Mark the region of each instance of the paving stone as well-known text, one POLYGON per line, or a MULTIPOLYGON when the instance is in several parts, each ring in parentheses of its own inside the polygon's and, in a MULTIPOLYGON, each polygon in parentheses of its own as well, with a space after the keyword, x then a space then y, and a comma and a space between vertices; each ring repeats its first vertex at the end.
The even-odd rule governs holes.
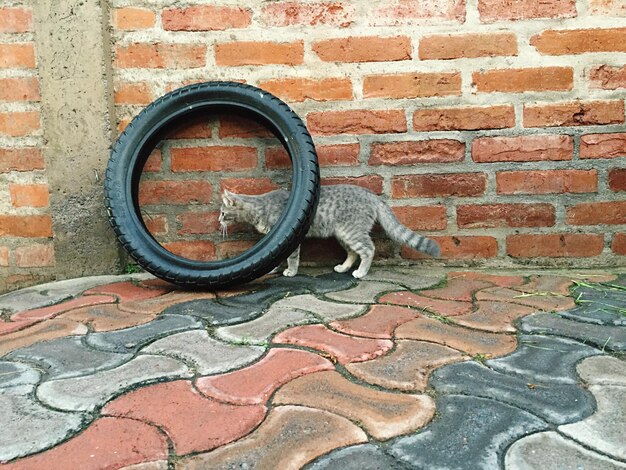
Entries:
POLYGON ((215 330, 215 334, 220 338, 230 341, 240 341, 251 344, 264 344, 276 333, 290 327, 305 324, 316 323, 320 320, 311 313, 289 308, 281 308, 274 305, 260 317, 254 320, 237 325, 221 327, 215 330))
POLYGON ((69 319, 55 318, 3 336, 0 342, 0 356, 2 356, 10 351, 26 347, 38 342, 49 341, 58 338, 73 335, 85 335, 88 331, 86 326, 78 322, 69 319))
POLYGON ((214 374, 224 372, 247 365, 261 356, 265 351, 265 347, 226 344, 210 337, 206 330, 192 330, 171 335, 156 341, 143 349, 143 353, 168 355, 192 363, 195 370, 201 374, 214 374))
MULTIPOLYGON (((561 317, 571 319, 580 322, 594 323, 599 325, 620 326, 626 326, 626 317, 620 311, 622 307, 607 305, 602 303, 591 302, 580 305, 573 309, 559 313, 561 317)), ((622 305, 626 305, 626 302, 622 305)))
POLYGON ((110 295, 91 295, 68 300, 64 302, 53 305, 47 307, 19 312, 10 317, 13 321, 26 320, 42 320, 52 318, 60 314, 77 308, 103 304, 111 304, 116 302, 116 298, 110 295))
POLYGON ((509 302, 536 308, 537 310, 549 312, 570 309, 575 307, 574 300, 569 297, 558 295, 554 295, 550 293, 531 293, 527 294, 519 291, 507 288, 496 287, 482 290, 476 294, 476 299, 481 300, 503 302, 509 302))
POLYGON ((509 275, 499 275, 480 272, 453 271, 448 273, 447 279, 450 280, 459 279, 481 281, 488 282, 500 287, 511 287, 523 285, 526 281, 523 276, 509 275))
POLYGON ((194 300, 209 299, 213 299, 216 297, 215 293, 209 292, 196 292, 174 291, 163 295, 143 300, 124 302, 120 304, 120 309, 128 312, 139 313, 146 313, 159 314, 169 307, 176 304, 194 300))
POLYGON ((197 455, 180 460, 177 466, 181 470, 228 469, 241 469, 248 468, 294 470, 298 469, 308 462, 336 448, 367 441, 367 437, 363 431, 345 418, 324 411, 295 406, 281 406, 272 409, 267 418, 252 434, 238 441, 211 452, 197 455))
POLYGON ((581 341, 586 344, 590 344, 598 347, 603 350, 607 349, 612 350, 626 350, 626 328, 615 326, 605 326, 575 321, 570 319, 564 318, 554 314, 536 314, 523 318, 521 325, 522 331, 535 334, 543 334, 563 336, 581 341))
POLYGON ((267 285, 278 286, 288 289, 286 290, 293 293, 304 290, 319 294, 338 291, 345 290, 357 285, 358 281, 347 273, 341 273, 331 272, 316 276, 299 275, 292 277, 279 276, 267 281, 267 285))
POLYGON ((516 341, 513 336, 488 332, 467 329, 453 324, 446 323, 430 318, 419 318, 401 325, 396 329, 395 336, 399 339, 409 339, 433 342, 474 355, 481 354, 489 357, 500 356, 512 352, 516 347, 516 341))
POLYGON ((105 417, 97 420, 83 432, 58 446, 37 455, 19 460, 7 465, 3 468, 14 470, 44 469, 49 470, 65 470, 69 469, 96 470, 107 468, 118 468, 150 460, 167 459, 167 444, 166 440, 157 429, 150 425, 129 419, 105 417))
POLYGON ((550 470, 573 469, 596 469, 611 470, 626 469, 626 464, 615 461, 587 449, 553 431, 547 431, 526 436, 513 444, 505 455, 505 470, 522 470, 535 469, 550 470))
POLYGON ((617 385, 626 386, 626 363, 622 360, 609 356, 594 356, 586 359, 578 364, 576 370, 582 380, 589 384, 596 385, 617 385))
POLYGON ((335 371, 324 371, 297 378, 286 384, 277 391, 273 398, 273 405, 300 405, 324 410, 344 417, 360 424, 373 437, 378 440, 386 440, 422 427, 433 418, 435 407, 433 400, 425 395, 407 395, 376 390, 352 383, 335 371))
POLYGON ((500 468, 499 461, 501 455, 509 445, 524 435, 545 429, 549 426, 533 415, 517 408, 487 399, 467 396, 453 395, 441 397, 437 402, 438 417, 428 426, 416 434, 395 439, 388 451, 414 468, 462 470, 469 469, 493 469, 500 468))
POLYGON ((32 320, 24 319, 26 320, 12 321, 4 321, 0 320, 0 336, 24 329, 38 322, 40 320, 32 320))
POLYGON ((342 364, 369 360, 384 354, 393 347, 393 342, 389 340, 354 337, 335 332, 322 325, 305 325, 291 328, 282 332, 274 337, 273 344, 292 344, 322 351, 330 355, 342 364))
POLYGON ((438 392, 453 394, 471 395, 503 402, 526 410, 549 422, 556 424, 563 424, 579 420, 593 412, 594 406, 594 401, 591 394, 576 385, 544 382, 534 380, 530 383, 528 379, 499 373, 475 362, 466 362, 442 367, 433 373, 430 383, 438 392))
POLYGON ((526 293, 544 293, 569 296, 570 292, 570 288, 575 284, 569 277, 549 275, 541 274, 543 275, 537 275, 531 276, 530 281, 526 284, 522 286, 514 287, 515 290, 526 293))
MULTIPOLYGON (((0 432, 0 462, 36 452, 62 441, 70 433, 76 431, 80 427, 82 419, 80 414, 59 412, 43 407, 28 396, 33 386, 16 386, 18 387, 0 388, 0 408, 2 412, 2 432, 0 432)), ((34 467, 29 468, 50 468, 44 466, 34 467)))
POLYGON ((402 470, 406 468, 403 464, 399 463, 396 459, 386 454, 378 447, 372 444, 362 444, 347 447, 333 451, 326 455, 322 456, 303 468, 306 470, 334 470, 338 469, 347 470, 402 470))
POLYGON ((186 367, 178 361, 165 357, 142 355, 116 368, 98 372, 88 376, 48 381, 39 386, 37 390, 37 396, 42 402, 59 409, 70 410, 82 410, 91 411, 126 389, 151 380, 169 378, 188 377, 192 375, 186 367))
POLYGON ((518 339, 519 345, 517 350, 508 356, 487 361, 487 365, 494 370, 507 374, 516 374, 526 378, 530 381, 543 381, 552 383, 575 384, 579 382, 575 369, 576 364, 583 358, 600 354, 600 351, 592 347, 564 338, 552 337, 537 335, 520 335, 518 339))
POLYGON ((583 420, 575 423, 565 425, 558 428, 560 432, 593 449, 617 459, 626 460, 626 446, 624 446, 624 437, 626 433, 626 387, 618 386, 595 385, 588 387, 597 402, 597 410, 594 414, 583 420))
POLYGON ((417 308, 420 310, 426 311, 443 316, 451 316, 462 315, 470 313, 473 309, 472 302, 467 302, 453 301, 434 299, 409 292, 394 292, 396 293, 387 294, 379 299, 379 303, 384 303, 417 308))
POLYGON ((343 291, 329 293, 325 296, 331 299, 345 302, 360 303, 375 303, 380 296, 384 293, 399 290, 397 285, 384 282, 363 280, 356 286, 350 289, 343 291))
POLYGON ((519 318, 530 314, 536 312, 535 308, 507 302, 477 301, 475 305, 479 308, 471 313, 464 315, 456 316, 453 321, 460 325, 481 330, 496 332, 513 332, 517 331, 513 323, 519 318))
POLYGON ((68 319, 87 324, 96 332, 116 330, 140 325, 149 322, 156 316, 150 313, 134 313, 121 311, 118 304, 105 304, 78 308, 61 314, 58 318, 68 319))
POLYGON ((345 304, 321 300, 309 293, 304 295, 298 295, 279 300, 272 305, 272 308, 285 308, 296 309, 313 313, 325 321, 330 321, 338 319, 353 317, 364 312, 367 306, 362 304, 345 304))
POLYGON ((333 322, 329 325, 339 331, 350 335, 363 336, 373 338, 391 339, 396 328, 402 324, 417 318, 420 314, 414 310, 398 306, 384 305, 373 305, 365 315, 355 318, 347 320, 333 322))
POLYGON ((15 360, 33 363, 40 370, 46 374, 46 379, 54 379, 80 376, 94 373, 100 370, 113 368, 131 359, 132 355, 93 350, 84 344, 81 337, 65 337, 50 341, 37 343, 27 347, 15 350, 5 357, 15 360))
POLYGON ((204 377, 198 379, 195 385, 198 390, 208 396, 227 402, 240 405, 266 403, 272 393, 280 386, 300 376, 324 370, 334 369, 333 364, 321 356, 305 351, 279 348, 281 349, 271 349, 262 360, 245 368, 218 376, 204 377))
POLYGON ((147 462, 126 466, 119 470, 168 470, 169 466, 167 460, 159 460, 157 461, 147 462))
POLYGON ((103 410, 103 414, 123 417, 150 422, 164 430, 173 443, 176 454, 180 455, 213 449, 246 435, 262 421, 266 413, 266 409, 263 405, 239 406, 223 403, 206 398, 197 392, 189 381, 181 380, 147 386, 122 396, 108 404, 103 410))
POLYGON ((417 290, 430 288, 442 281, 446 277, 443 273, 436 275, 430 273, 427 275, 415 274, 421 268, 417 267, 411 268, 393 267, 393 269, 375 268, 371 269, 367 276, 368 281, 384 281, 393 283, 407 288, 413 290, 417 290))
POLYGON ((135 352, 139 350, 144 345, 160 337, 184 330, 202 328, 202 324, 197 319, 193 317, 177 315, 161 315, 149 322, 139 326, 118 330, 90 334, 86 336, 85 341, 91 347, 106 351, 122 353, 135 352))
POLYGON ((575 320, 605 325, 613 325, 626 326, 626 320, 625 310, 626 302, 626 291, 610 286, 617 286, 620 284, 612 283, 604 284, 595 284, 590 287, 584 285, 580 285, 573 289, 572 294, 576 301, 577 307, 571 310, 562 313, 563 317, 570 318, 575 320))
POLYGON ((122 282, 105 285, 101 285, 88 290, 84 292, 84 295, 99 294, 110 294, 115 296, 122 302, 126 302, 143 300, 162 295, 170 291, 174 287, 168 288, 164 286, 160 288, 152 287, 145 287, 133 282, 128 281, 122 282))
POLYGON ((456 278, 458 279, 452 279, 447 282, 446 286, 428 290, 423 290, 419 293, 424 296, 437 299, 448 300, 471 302, 476 291, 493 286, 493 283, 480 280, 471 280, 456 278))
POLYGON ((426 389, 428 378, 431 372, 437 368, 453 362, 464 360, 464 356, 457 351, 440 345, 419 341, 397 340, 395 349, 390 353, 382 357, 366 362, 347 364, 346 369, 356 377, 366 382, 384 387, 408 391, 422 391, 426 389))
POLYGON ((35 369, 25 364, 17 362, 0 361, 0 388, 4 388, 11 387, 36 384, 39 382, 41 374, 35 369))

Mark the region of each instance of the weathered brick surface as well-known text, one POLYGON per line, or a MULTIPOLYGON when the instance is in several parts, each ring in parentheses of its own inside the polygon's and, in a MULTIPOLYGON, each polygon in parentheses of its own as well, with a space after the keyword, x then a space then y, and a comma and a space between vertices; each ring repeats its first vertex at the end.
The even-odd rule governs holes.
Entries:
POLYGON ((589 71, 588 75, 590 82, 590 86, 594 88, 599 88, 607 90, 613 90, 626 88, 626 66, 616 66, 603 65, 594 67, 589 71))
POLYGON ((500 194, 539 194, 562 193, 584 193, 597 191, 597 170, 536 170, 534 171, 515 171, 497 172, 496 179, 497 192, 500 194))
POLYGON ((547 30, 531 38, 530 42, 541 54, 558 55, 588 53, 591 52, 626 52, 626 28, 612 28, 610 29, 589 29, 567 30, 547 30))
POLYGON ((540 235, 529 234, 509 235, 507 238, 507 252, 510 256, 518 258, 529 257, 590 257, 599 255, 602 251, 604 244, 603 236, 595 234, 586 234, 574 233, 572 234, 552 234, 540 235))
POLYGON ((626 201, 615 201, 613 202, 581 203, 567 209, 567 222, 572 225, 586 225, 607 224, 611 225, 618 224, 626 224, 626 201))
POLYGON ((570 67, 539 67, 537 68, 515 69, 499 69, 476 72, 473 75, 473 82, 478 92, 499 92, 508 93, 538 91, 564 91, 571 90, 573 86, 573 69, 570 67))
POLYGON ((512 56, 517 55, 517 39, 514 33, 475 33, 471 34, 454 35, 452 34, 446 35, 439 35, 427 36, 421 39, 419 45, 419 56, 421 60, 436 59, 446 59, 469 58, 503 56, 512 56))
POLYGON ((530 104, 524 106, 524 127, 580 126, 619 124, 624 123, 624 100, 615 100, 613 101, 582 101, 566 103, 544 104, 530 104))
POLYGON ((605 134, 591 134, 582 136, 580 143, 580 159, 613 158, 617 158, 626 156, 626 133, 609 133, 605 134))
POLYGON ((263 65, 270 64, 295 65, 303 63, 304 46, 302 41, 290 42, 285 43, 244 41, 217 44, 215 49, 216 61, 219 66, 263 65))
POLYGON ((576 2, 573 0, 548 0, 539 2, 532 0, 506 0, 502 1, 478 0, 478 7, 482 22, 493 22, 511 20, 522 20, 538 18, 563 18, 576 16, 576 2))
POLYGON ((455 162, 462 161, 465 156, 465 145, 458 140, 433 140, 400 142, 380 143, 374 143, 371 147, 369 165, 410 165, 422 163, 436 163, 455 162))
POLYGON ((482 195, 486 188, 486 175, 483 173, 458 173, 454 174, 412 175, 405 175, 397 176, 392 179, 392 196, 395 198, 457 196, 464 197, 469 197, 482 195))
POLYGON ((363 80, 363 94, 364 98, 410 98, 444 96, 461 94, 461 74, 457 72, 428 73, 410 73, 366 75, 363 80))
POLYGON ((417 110, 413 116, 413 128, 420 131, 453 130, 498 129, 512 127, 515 125, 515 116, 513 106, 502 105, 501 106, 485 107, 472 107, 417 110))
POLYGON ((166 30, 177 31, 209 31, 242 28, 249 26, 251 22, 252 12, 246 8, 236 7, 204 5, 182 8, 169 8, 164 10, 161 15, 163 28, 166 30))
POLYGON ((460 228, 474 228, 513 227, 546 227, 553 226, 555 222, 555 210, 553 206, 547 203, 527 204, 516 203, 518 204, 497 204, 475 205, 461 205, 457 207, 457 223, 460 228))
POLYGON ((314 42, 312 46, 313 50, 322 61, 329 62, 381 62, 409 60, 412 56, 411 49, 411 42, 410 38, 405 36, 389 37, 381 37, 361 36, 336 39, 330 39, 314 42))
POLYGON ((533 135, 531 136, 507 137, 485 137, 474 139, 472 143, 472 159, 478 163, 501 162, 559 161, 572 159, 574 147, 573 137, 561 135, 533 135))

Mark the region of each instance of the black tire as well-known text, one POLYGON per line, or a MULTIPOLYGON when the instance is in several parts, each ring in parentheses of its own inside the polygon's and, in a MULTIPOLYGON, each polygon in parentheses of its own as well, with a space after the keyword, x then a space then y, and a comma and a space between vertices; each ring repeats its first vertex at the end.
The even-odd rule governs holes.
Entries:
POLYGON ((229 82, 208 82, 188 86, 175 90, 154 101, 132 120, 113 146, 106 173, 105 190, 110 222, 119 240, 128 253, 141 267, 162 279, 189 288, 217 288, 247 282, 269 272, 287 258, 300 243, 309 228, 319 197, 319 169, 314 145, 306 127, 297 115, 283 102, 266 91, 247 85, 229 82), (159 142, 173 129, 207 111, 224 111, 242 114, 266 125, 284 145, 292 161, 292 187, 287 206, 282 216, 272 230, 253 247, 236 257, 214 262, 202 262, 183 258, 168 251, 154 239, 145 226, 139 210, 138 195, 139 180, 147 157, 159 142))

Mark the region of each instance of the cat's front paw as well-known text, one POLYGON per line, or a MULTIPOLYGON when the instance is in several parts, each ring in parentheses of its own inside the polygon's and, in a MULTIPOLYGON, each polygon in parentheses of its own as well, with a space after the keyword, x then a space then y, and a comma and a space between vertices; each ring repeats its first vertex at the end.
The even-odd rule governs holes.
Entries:
POLYGON ((297 272, 296 270, 285 269, 283 272, 283 275, 287 277, 292 277, 296 276, 297 272))
POLYGON ((334 271, 338 273, 343 273, 347 272, 350 268, 351 267, 347 267, 342 264, 341 264, 334 266, 334 271))
POLYGON ((366 276, 368 271, 362 271, 359 269, 358 269, 352 273, 352 276, 357 279, 361 279, 365 277, 366 276))

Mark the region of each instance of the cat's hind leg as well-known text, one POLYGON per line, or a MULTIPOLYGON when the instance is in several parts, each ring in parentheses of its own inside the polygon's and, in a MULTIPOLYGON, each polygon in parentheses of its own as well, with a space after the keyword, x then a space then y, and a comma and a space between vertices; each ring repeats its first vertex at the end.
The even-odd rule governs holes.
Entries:
POLYGON ((374 257, 375 248, 373 242, 368 234, 362 234, 353 238, 348 238, 344 240, 349 246, 351 250, 355 252, 361 259, 358 269, 352 273, 353 277, 360 279, 367 275, 374 257))
POLYGON ((299 264, 300 246, 298 246, 294 252, 287 258, 288 268, 283 271, 283 275, 287 277, 292 277, 297 275, 299 264))
POLYGON ((344 246, 344 248, 347 252, 347 256, 345 261, 341 264, 335 266, 333 271, 340 273, 344 273, 348 271, 352 267, 356 261, 358 257, 357 253, 347 246, 344 246))

